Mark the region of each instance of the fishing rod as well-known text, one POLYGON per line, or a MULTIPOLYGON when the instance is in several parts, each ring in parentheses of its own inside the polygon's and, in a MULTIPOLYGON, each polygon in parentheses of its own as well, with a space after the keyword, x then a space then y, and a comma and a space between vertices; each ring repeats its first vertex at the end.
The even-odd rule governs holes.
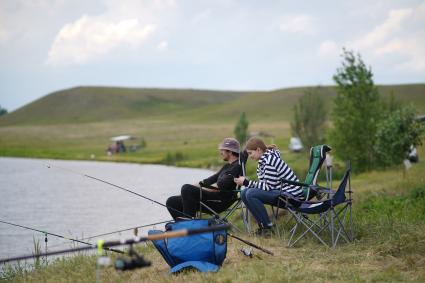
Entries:
MULTIPOLYGON (((50 164, 46 164, 47 168, 52 168, 52 167, 56 168, 76 174, 82 176, 98 181, 119 189, 130 193, 150 201, 164 207, 168 209, 170 209, 183 215, 192 220, 192 216, 189 215, 172 207, 166 205, 150 198, 135 192, 131 190, 104 180, 101 179, 87 174, 79 172, 69 169, 58 166, 54 166, 50 164)), ((228 235, 249 245, 264 252, 266 251, 266 249, 262 248, 260 248, 256 245, 246 240, 243 240, 240 238, 228 233, 228 235)), ((273 253, 267 250, 267 252, 266 253, 273 255, 273 253)))
MULTIPOLYGON (((49 252, 44 254, 45 256, 49 256, 67 253, 85 251, 93 249, 97 249, 100 255, 102 254, 102 250, 109 249, 112 247, 118 246, 131 245, 143 242, 159 240, 171 238, 181 237, 211 232, 218 231, 227 230, 230 228, 229 224, 222 224, 196 229, 182 229, 174 231, 166 232, 158 234, 154 234, 143 237, 136 238, 124 240, 109 241, 105 242, 103 240, 99 240, 97 244, 88 246, 80 247, 49 252)), ((8 262, 15 261, 30 259, 37 257, 37 255, 26 255, 15 257, 10 258, 0 259, 0 264, 8 262)))
MULTIPOLYGON (((148 224, 134 227, 130 228, 123 229, 111 232, 104 233, 82 238, 81 240, 89 240, 91 239, 109 235, 123 232, 137 229, 146 227, 153 226, 160 224, 168 223, 172 221, 173 220, 167 220, 169 221, 164 221, 148 224)), ((53 246, 59 246, 60 244, 56 245, 53 246)), ((137 236, 137 234, 134 235, 137 236)))
MULTIPOLYGON (((80 240, 75 239, 71 238, 68 238, 64 236, 49 232, 40 230, 26 226, 13 223, 2 220, 0 220, 0 223, 2 223, 18 227, 23 228, 29 230, 35 231, 43 234, 46 235, 46 240, 45 240, 47 243, 47 235, 56 236, 54 237, 62 238, 67 240, 72 241, 83 244, 91 246, 95 246, 93 244, 80 240)), ((106 247, 103 249, 110 251, 116 252, 117 253, 124 254, 124 252, 120 250, 112 249, 106 247)))
POLYGON ((150 198, 140 194, 131 190, 104 180, 84 173, 79 172, 66 168, 61 167, 56 165, 55 166, 48 164, 46 164, 47 168, 49 168, 49 169, 53 167, 66 171, 86 177, 103 183, 107 184, 111 186, 127 192, 135 195, 150 201, 164 207, 171 209, 176 212, 178 212, 188 217, 188 219, 192 217, 176 209, 163 204, 150 198))
POLYGON ((274 254, 274 253, 257 245, 254 244, 243 239, 228 232, 227 233, 228 235, 238 240, 255 248, 264 252, 273 256, 274 254))
POLYGON ((142 228, 148 227, 150 226, 154 226, 160 224, 168 223, 172 221, 173 220, 166 220, 168 221, 164 221, 148 224, 124 229, 111 232, 109 232, 92 236, 83 238, 84 239, 90 239, 99 237, 123 232, 137 229, 142 228))

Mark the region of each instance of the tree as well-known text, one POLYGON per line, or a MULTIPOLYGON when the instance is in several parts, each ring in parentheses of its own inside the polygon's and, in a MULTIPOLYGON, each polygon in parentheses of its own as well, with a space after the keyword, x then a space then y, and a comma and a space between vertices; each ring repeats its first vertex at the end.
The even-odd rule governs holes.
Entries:
POLYGON ((242 144, 243 144, 246 142, 248 135, 248 131, 247 133, 249 123, 246 118, 245 112, 242 112, 240 116, 239 120, 236 125, 234 131, 235 136, 238 141, 242 144))
POLYGON ((310 148, 312 146, 323 143, 325 134, 327 114, 324 101, 320 94, 320 87, 313 90, 308 90, 299 98, 298 102, 294 107, 294 120, 291 124, 292 135, 299 137, 306 148, 310 148))
POLYGON ((415 108, 410 105, 401 108, 389 114, 387 118, 382 120, 378 125, 377 135, 375 149, 377 156, 377 161, 379 166, 384 167, 401 164, 406 157, 406 155, 409 150, 411 145, 415 146, 421 144, 421 136, 424 132, 425 129, 421 123, 415 120, 416 114, 415 108))
POLYGON ((334 106, 332 114, 332 118, 334 127, 329 137, 335 150, 335 155, 343 160, 351 160, 355 170, 359 172, 371 169, 375 160, 374 146, 376 137, 377 125, 382 115, 382 110, 379 93, 373 81, 373 74, 370 67, 367 68, 360 55, 355 56, 352 51, 343 50, 343 58, 342 67, 338 68, 336 73, 333 78, 337 85, 337 95, 334 101, 334 106))
POLYGON ((8 112, 6 109, 1 107, 1 104, 0 107, 0 116, 7 114, 8 112))

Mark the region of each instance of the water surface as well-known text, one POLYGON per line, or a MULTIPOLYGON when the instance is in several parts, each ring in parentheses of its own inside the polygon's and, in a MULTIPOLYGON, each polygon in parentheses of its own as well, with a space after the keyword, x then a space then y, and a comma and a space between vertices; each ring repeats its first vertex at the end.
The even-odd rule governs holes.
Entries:
MULTIPOLYGON (((210 170, 181 168, 158 165, 144 165, 121 163, 86 161, 72 161, 12 158, 0 158, 0 220, 6 221, 65 236, 71 238, 83 238, 104 233, 171 219, 166 208, 98 181, 83 176, 82 173, 110 182, 148 197, 164 204, 168 196, 179 193, 181 185, 185 183, 194 183, 212 174, 210 170)), ((44 252, 44 234, 0 223, 0 259, 34 252, 33 239, 41 244, 44 252)), ((74 245, 68 241, 48 235, 48 250, 68 248, 74 245)), ((132 237, 132 231, 102 237, 107 240, 132 237)), ((139 230, 139 235, 145 235, 150 227, 139 230)), ((162 229, 164 225, 158 225, 154 228, 162 229)))

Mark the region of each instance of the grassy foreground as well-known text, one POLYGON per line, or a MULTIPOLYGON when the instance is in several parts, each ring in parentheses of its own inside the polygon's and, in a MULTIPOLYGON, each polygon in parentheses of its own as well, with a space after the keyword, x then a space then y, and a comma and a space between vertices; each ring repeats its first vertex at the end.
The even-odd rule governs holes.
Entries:
MULTIPOLYGON (((355 176, 352 180, 354 195, 353 214, 356 239, 353 244, 343 244, 334 249, 326 248, 313 238, 305 239, 293 248, 286 248, 287 234, 280 237, 274 236, 270 239, 256 238, 246 235, 241 236, 273 251, 276 256, 270 256, 254 249, 254 258, 245 257, 240 251, 242 244, 234 239, 229 239, 227 259, 218 273, 203 274, 194 272, 185 272, 176 276, 168 274, 169 267, 150 243, 139 246, 139 251, 153 263, 151 267, 127 272, 117 272, 111 267, 102 270, 102 282, 315 282, 425 282, 425 190, 425 162, 421 161, 404 174, 396 169, 380 172, 371 172, 355 176)), ((41 266, 31 271, 20 269, 6 268, 2 274, 4 282, 94 282, 96 271, 96 256, 79 255, 68 259, 59 259, 45 267, 41 266)), ((424 151, 422 147, 419 152, 423 157, 424 151)), ((284 232, 289 229, 281 225, 284 232)))

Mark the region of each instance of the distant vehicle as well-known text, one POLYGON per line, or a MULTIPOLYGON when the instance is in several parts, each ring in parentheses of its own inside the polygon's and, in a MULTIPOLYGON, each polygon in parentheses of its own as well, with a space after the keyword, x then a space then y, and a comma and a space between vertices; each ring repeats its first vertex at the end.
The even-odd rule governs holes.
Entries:
POLYGON ((300 152, 303 148, 302 142, 301 142, 300 138, 296 137, 291 137, 290 140, 289 146, 289 150, 293 152, 300 152))
MULTIPOLYGON (((413 145, 412 144, 407 154, 407 158, 410 162, 415 163, 416 163, 420 160, 419 159, 416 147, 413 145)), ((416 121, 423 123, 425 123, 425 115, 419 115, 416 117, 416 121)))
POLYGON ((137 151, 141 148, 141 144, 132 144, 127 148, 124 143, 124 141, 131 140, 137 140, 137 138, 129 135, 120 135, 122 136, 117 136, 113 137, 110 139, 113 143, 108 146, 106 150, 108 156, 119 153, 124 153, 128 151, 133 152, 137 151))
POLYGON ((416 146, 415 148, 412 144, 410 148, 410 149, 407 155, 407 159, 411 162, 413 163, 417 163, 419 160, 419 158, 417 153, 416 146))

